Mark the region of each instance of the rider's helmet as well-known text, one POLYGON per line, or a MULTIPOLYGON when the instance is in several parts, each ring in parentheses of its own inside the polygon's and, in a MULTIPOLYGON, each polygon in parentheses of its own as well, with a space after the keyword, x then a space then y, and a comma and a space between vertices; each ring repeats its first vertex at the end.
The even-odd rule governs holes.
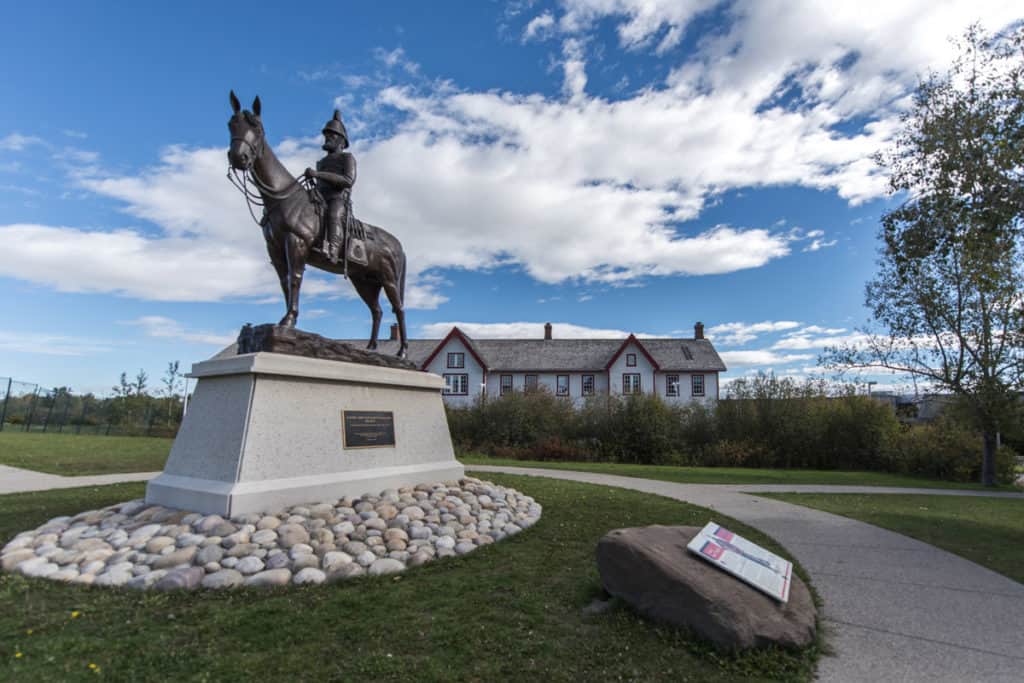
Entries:
POLYGON ((343 140, 343 148, 347 148, 349 145, 349 139, 344 125, 341 119, 340 112, 337 108, 334 112, 333 118, 326 123, 322 131, 324 133, 331 131, 341 136, 343 140))

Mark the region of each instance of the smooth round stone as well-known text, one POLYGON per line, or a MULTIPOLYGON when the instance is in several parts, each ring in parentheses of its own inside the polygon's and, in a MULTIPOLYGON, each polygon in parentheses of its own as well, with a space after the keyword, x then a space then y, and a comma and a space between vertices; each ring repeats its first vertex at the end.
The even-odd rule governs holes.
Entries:
POLYGON ((389 520, 395 517, 399 511, 394 505, 388 504, 384 504, 376 507, 375 510, 380 519, 389 520))
POLYGON ((201 533, 208 534, 218 525, 226 521, 220 516, 215 514, 200 518, 193 525, 196 530, 201 533))
POLYGON ((311 543, 319 543, 320 545, 333 544, 335 540, 335 535, 330 529, 324 528, 320 528, 311 534, 311 543))
POLYGON ((233 557, 224 557, 220 562, 221 566, 227 568, 234 568, 239 562, 239 558, 233 557))
POLYGON ((161 556, 152 563, 153 569, 165 569, 174 567, 181 564, 190 564, 197 553, 198 546, 189 546, 180 549, 169 554, 161 556))
POLYGON ((80 575, 79 571, 75 568, 69 568, 71 567, 61 569, 49 575, 47 578, 60 581, 68 582, 72 581, 80 575))
POLYGON ((236 569, 243 574, 250 575, 261 572, 265 566, 264 562, 258 558, 249 556, 241 559, 236 566, 236 569))
POLYGON ((433 544, 439 549, 454 549, 456 542, 455 538, 449 534, 437 537, 433 544))
POLYGON ((138 564, 133 566, 132 566, 130 570, 133 575, 137 577, 142 575, 151 573, 152 572, 151 568, 147 565, 143 564, 138 564))
POLYGON ((291 560, 285 552, 270 556, 266 561, 266 565, 268 569, 274 569, 289 568, 291 565, 291 560))
POLYGON ((424 510, 419 505, 413 505, 402 508, 401 515, 407 516, 409 520, 422 520, 426 514, 424 510))
POLYGON ((201 534, 183 533, 176 537, 176 545, 183 548, 184 547, 197 546, 204 542, 208 537, 201 534))
POLYGON ((437 549, 436 555, 438 558, 451 557, 456 555, 454 549, 445 547, 441 547, 437 549))
POLYGON ((373 518, 367 520, 363 523, 367 530, 374 530, 382 532, 387 529, 387 524, 385 520, 381 518, 373 518))
POLYGON ((331 571, 327 572, 327 582, 332 583, 338 581, 365 575, 365 569, 358 564, 353 562, 334 566, 331 571))
POLYGON ((398 528, 388 529, 382 534, 385 541, 399 540, 405 542, 409 541, 409 535, 404 529, 398 528))
POLYGON ((238 557, 242 557, 254 554, 261 547, 257 544, 253 543, 244 543, 238 544, 226 551, 226 556, 238 557))
POLYGON ((354 557, 366 551, 368 547, 366 544, 359 541, 350 541, 342 545, 342 550, 346 553, 354 557))
POLYGON ((371 549, 375 546, 384 545, 385 542, 382 536, 371 536, 366 539, 365 543, 367 547, 371 549))
POLYGON ((88 562, 81 566, 81 573, 86 574, 97 574, 104 569, 105 563, 101 560, 93 560, 95 561, 88 562))
POLYGON ((278 536, 276 530, 269 528, 265 528, 258 531, 250 537, 251 542, 261 545, 271 545, 276 543, 278 536))
POLYGON ((263 515, 256 513, 246 513, 231 518, 233 522, 240 525, 255 525, 262 519, 263 515))
POLYGON ((340 565, 345 564, 349 564, 353 562, 352 556, 344 552, 334 551, 324 554, 322 561, 322 568, 328 572, 340 565))
POLYGON ((98 575, 93 582, 94 585, 103 586, 121 586, 126 584, 134 578, 129 571, 119 571, 115 572, 108 572, 98 575))
POLYGON ((474 541, 479 545, 486 545, 494 543, 495 539, 491 536, 487 534, 480 534, 474 541))
POLYGON ((201 581, 201 587, 215 590, 232 588, 243 584, 245 580, 244 576, 238 571, 230 569, 223 569, 207 575, 201 581))
POLYGON ((237 545, 248 544, 250 543, 250 533, 242 529, 224 537, 221 543, 222 546, 229 549, 237 545))
POLYGON ((470 552, 476 548, 476 546, 473 542, 469 541, 463 541, 456 544, 454 549, 457 554, 465 554, 470 552))
POLYGON ((270 516, 263 516, 256 525, 257 530, 263 531, 264 530, 273 530, 278 528, 282 524, 281 520, 276 517, 270 516))
POLYGON ((431 530, 427 527, 422 526, 418 527, 411 527, 408 533, 411 538, 415 540, 425 540, 430 538, 432 534, 431 530))
MULTIPOLYGON (((36 537, 33 546, 38 549, 43 546, 51 545, 55 547, 59 540, 58 534, 54 533, 42 533, 36 537)), ((127 538, 126 532, 120 532, 127 538)))
POLYGON ((291 566, 292 571, 295 572, 305 568, 320 568, 320 560, 315 554, 302 554, 293 558, 291 566))
POLYGON ((346 536, 355 531, 355 525, 348 521, 343 521, 333 526, 332 529, 336 536, 346 536))
POLYGON ((163 525, 159 524, 150 524, 141 527, 135 530, 130 534, 129 539, 130 543, 146 542, 158 533, 163 525))
POLYGON ((74 527, 61 534, 59 544, 62 548, 71 548, 74 544, 80 540, 82 535, 90 528, 86 526, 82 526, 80 527, 74 527))
POLYGON ((335 516, 335 509, 332 504, 324 503, 314 505, 309 508, 309 516, 315 519, 328 519, 335 516))
POLYGON ((309 545, 300 543, 292 546, 289 550, 289 554, 293 559, 299 555, 310 554, 314 552, 313 548, 309 545))
POLYGON ((368 550, 358 554, 355 558, 356 563, 364 567, 369 567, 378 557, 371 551, 368 550))
POLYGON ((412 555, 407 561, 408 566, 413 567, 420 566, 432 560, 433 556, 428 553, 420 551, 412 555))
POLYGON ((199 586, 202 580, 205 576, 205 571, 200 567, 193 566, 183 569, 177 569, 169 572, 154 584, 154 588, 161 591, 182 590, 191 590, 199 586))
POLYGON ((0 561, 0 565, 4 571, 12 571, 22 562, 35 558, 35 554, 32 549, 25 548, 21 548, 7 553, 3 555, 0 561))
POLYGON ((201 565, 205 565, 209 563, 220 562, 224 555, 223 547, 211 545, 203 548, 196 554, 196 562, 201 565))
POLYGON ((387 551, 404 551, 407 547, 406 542, 400 539, 394 539, 387 542, 386 547, 387 551))
POLYGON ((368 568, 367 573, 372 576, 376 576, 397 573, 405 570, 405 565, 401 562, 395 559, 389 558, 382 558, 374 561, 368 568))
POLYGON ((406 551, 402 550, 400 551, 392 551, 388 552, 387 557, 397 560, 405 564, 410 557, 410 553, 406 551))
POLYGON ((298 524, 291 523, 280 526, 277 531, 279 538, 278 542, 280 546, 287 549, 297 544, 307 544, 310 539, 308 531, 302 526, 298 524))
POLYGON ((95 574, 89 573, 84 573, 80 575, 71 581, 74 583, 84 585, 90 585, 94 583, 95 579, 95 574))
POLYGON ((230 522, 222 521, 209 530, 208 534, 224 537, 230 537, 238 532, 238 527, 230 522))
POLYGON ((311 584, 321 584, 325 582, 326 578, 326 574, 318 568, 312 567, 304 567, 295 574, 292 580, 294 584, 298 585, 311 584))
POLYGON ((145 548, 147 553, 154 554, 158 553, 164 548, 175 545, 177 541, 173 538, 168 536, 158 536, 149 540, 146 544, 145 548))
POLYGON ((50 561, 62 565, 77 564, 83 557, 84 553, 72 550, 61 550, 49 556, 50 561))
POLYGON ((221 571, 222 567, 219 562, 210 562, 203 565, 204 571, 208 574, 217 573, 215 572, 221 571))
POLYGON ((260 572, 252 575, 247 578, 244 585, 256 587, 263 587, 282 586, 286 585, 291 581, 292 573, 287 569, 273 569, 260 572))
POLYGON ((124 587, 140 590, 145 590, 150 588, 169 572, 166 570, 157 570, 149 573, 136 576, 126 583, 124 587))

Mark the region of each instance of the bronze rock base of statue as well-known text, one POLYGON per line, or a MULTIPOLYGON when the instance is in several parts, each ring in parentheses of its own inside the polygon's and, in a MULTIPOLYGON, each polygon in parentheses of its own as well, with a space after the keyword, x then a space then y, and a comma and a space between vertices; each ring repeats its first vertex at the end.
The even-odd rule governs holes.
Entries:
POLYGON ((246 324, 241 328, 237 342, 237 354, 267 352, 393 368, 415 370, 419 369, 415 363, 393 356, 357 348, 351 344, 294 328, 271 324, 256 325, 246 324))

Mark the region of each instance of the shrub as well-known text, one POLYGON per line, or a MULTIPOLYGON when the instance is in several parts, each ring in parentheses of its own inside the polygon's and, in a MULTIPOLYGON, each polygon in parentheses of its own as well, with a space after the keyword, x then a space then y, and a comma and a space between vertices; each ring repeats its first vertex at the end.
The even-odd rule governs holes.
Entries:
MULTIPOLYGON (((982 441, 979 434, 952 420, 940 419, 934 423, 909 427, 896 434, 889 444, 887 469, 891 471, 930 477, 951 481, 970 482, 980 481, 982 461, 982 441)), ((1016 452, 1004 445, 996 452, 996 470, 997 480, 1002 483, 1011 483, 1014 479, 1014 467, 1016 452)))

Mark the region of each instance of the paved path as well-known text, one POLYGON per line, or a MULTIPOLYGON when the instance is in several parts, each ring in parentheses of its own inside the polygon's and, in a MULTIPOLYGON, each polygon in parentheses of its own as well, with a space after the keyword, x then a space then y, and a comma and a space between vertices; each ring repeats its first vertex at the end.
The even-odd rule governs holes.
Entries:
POLYGON ((502 472, 556 478, 620 487, 662 495, 718 510, 764 532, 780 542, 805 567, 824 602, 823 615, 836 654, 820 659, 819 681, 1024 681, 1024 586, 967 560, 907 537, 844 517, 742 493, 761 491, 805 491, 879 493, 924 493, 936 495, 991 495, 1024 499, 1023 494, 844 486, 724 485, 695 485, 590 473, 543 469, 483 466, 468 467, 479 472, 502 472))
MULTIPOLYGON (((574 471, 471 465, 468 470, 541 476, 619 487, 662 495, 720 511, 774 537, 805 567, 824 602, 823 617, 835 654, 820 659, 818 680, 832 682, 875 681, 1024 681, 1024 586, 974 563, 918 541, 858 521, 749 494, 759 492, 828 492, 988 496, 1024 499, 1024 494, 997 492, 875 487, 811 485, 718 485, 686 484, 574 471)), ((72 477, 43 474, 0 465, 0 494, 147 480, 158 472, 72 477)))
POLYGON ((123 482, 144 481, 156 476, 160 472, 134 473, 124 473, 104 475, 68 477, 57 475, 37 472, 8 466, 0 465, 0 494, 35 491, 86 486, 97 486, 123 482))

